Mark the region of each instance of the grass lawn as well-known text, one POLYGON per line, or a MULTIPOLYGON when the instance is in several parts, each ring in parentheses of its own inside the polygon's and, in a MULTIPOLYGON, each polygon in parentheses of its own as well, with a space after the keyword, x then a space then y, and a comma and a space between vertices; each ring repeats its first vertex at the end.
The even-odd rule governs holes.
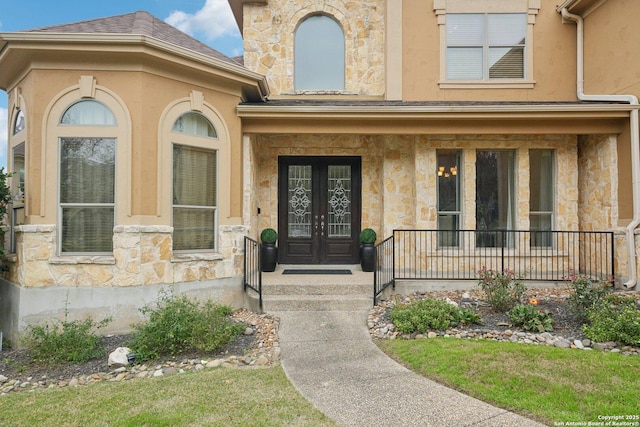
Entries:
POLYGON ((436 338, 415 340, 386 340, 377 342, 383 351, 416 372, 438 382, 489 403, 550 424, 572 421, 577 422, 600 422, 599 416, 640 416, 640 357, 626 356, 616 353, 562 349, 551 347, 489 341, 436 338))
POLYGON ((290 384, 280 366, 262 369, 216 369, 120 382, 101 383, 89 386, 14 393, 0 397, 0 425, 4 427, 15 426, 226 426, 336 426, 334 422, 315 409, 290 384))

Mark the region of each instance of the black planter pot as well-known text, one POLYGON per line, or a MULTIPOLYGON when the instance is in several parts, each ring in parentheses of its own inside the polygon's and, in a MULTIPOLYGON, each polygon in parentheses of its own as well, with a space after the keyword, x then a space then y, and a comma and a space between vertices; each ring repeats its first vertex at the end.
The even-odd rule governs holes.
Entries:
POLYGON ((360 250, 360 259, 362 271, 367 272, 373 272, 375 268, 375 259, 376 251, 375 247, 373 243, 362 243, 360 250))
POLYGON ((275 271, 278 256, 276 244, 269 244, 261 243, 261 270, 264 272, 271 272, 275 271))

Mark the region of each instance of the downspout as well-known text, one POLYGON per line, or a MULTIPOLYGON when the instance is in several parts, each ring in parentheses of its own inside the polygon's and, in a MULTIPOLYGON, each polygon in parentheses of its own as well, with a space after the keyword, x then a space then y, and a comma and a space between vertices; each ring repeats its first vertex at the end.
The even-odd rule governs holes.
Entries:
MULTIPOLYGON (((626 226, 627 248, 629 263, 629 280, 624 283, 624 287, 629 289, 635 287, 637 282, 637 261, 636 257, 634 232, 640 223, 640 152, 638 107, 630 109, 631 158, 632 156, 632 182, 633 204, 633 220, 626 226)), ((584 32, 583 28, 584 24, 582 17, 568 12, 566 7, 563 7, 561 11, 562 18, 575 22, 577 26, 577 96, 579 100, 588 101, 619 102, 626 102, 633 106, 639 106, 638 99, 635 95, 588 95, 584 93, 584 47, 583 42, 584 32)))

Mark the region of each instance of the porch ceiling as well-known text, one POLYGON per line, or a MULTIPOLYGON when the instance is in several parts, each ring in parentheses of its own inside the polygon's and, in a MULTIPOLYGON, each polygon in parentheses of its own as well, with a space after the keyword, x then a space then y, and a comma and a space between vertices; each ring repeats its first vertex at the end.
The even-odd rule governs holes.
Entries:
POLYGON ((585 134, 620 133, 628 126, 629 112, 634 106, 618 103, 573 102, 567 103, 541 103, 415 102, 365 101, 358 102, 344 101, 301 101, 277 100, 264 103, 245 103, 238 106, 237 111, 243 122, 243 132, 248 133, 326 133, 381 134, 476 134, 480 133, 497 134, 585 134))

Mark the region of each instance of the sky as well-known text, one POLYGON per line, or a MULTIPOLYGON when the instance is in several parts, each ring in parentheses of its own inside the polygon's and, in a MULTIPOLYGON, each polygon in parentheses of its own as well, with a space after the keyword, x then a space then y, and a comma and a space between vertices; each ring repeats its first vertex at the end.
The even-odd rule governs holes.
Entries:
MULTIPOLYGON (((242 54, 242 43, 241 36, 227 0, 110 0, 106 1, 80 0, 23 0, 17 1, 3 0, 0 9, 0 33, 12 32, 99 18, 144 10, 228 56, 237 56, 242 54)), ((7 107, 8 97, 6 93, 0 90, 0 166, 7 167, 7 118, 8 114, 7 107)))

